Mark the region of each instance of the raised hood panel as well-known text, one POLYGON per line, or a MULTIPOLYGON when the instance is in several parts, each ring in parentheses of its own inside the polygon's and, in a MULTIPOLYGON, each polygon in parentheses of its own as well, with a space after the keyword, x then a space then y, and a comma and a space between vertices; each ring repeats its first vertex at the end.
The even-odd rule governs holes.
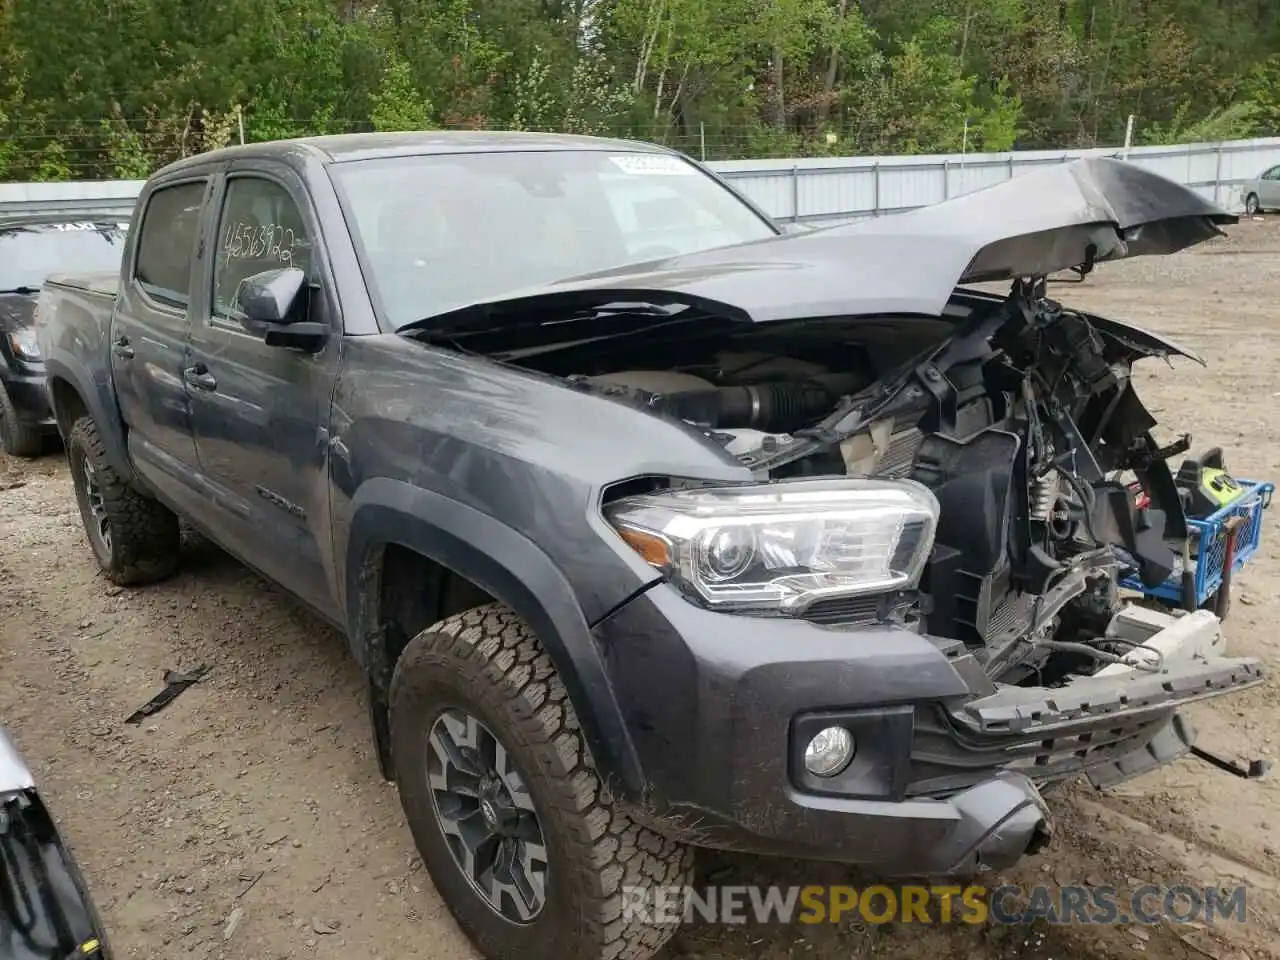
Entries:
POLYGON ((828 316, 904 314, 940 316, 958 284, 1040 276, 1083 264, 1135 256, 1173 253, 1213 237, 1238 219, 1192 190, 1137 166, 1108 158, 1087 158, 1042 169, 955 199, 907 213, 619 268, 551 283, 438 315, 411 326, 441 330, 484 327, 507 317, 628 302, 687 304, 746 321, 762 322, 828 316))

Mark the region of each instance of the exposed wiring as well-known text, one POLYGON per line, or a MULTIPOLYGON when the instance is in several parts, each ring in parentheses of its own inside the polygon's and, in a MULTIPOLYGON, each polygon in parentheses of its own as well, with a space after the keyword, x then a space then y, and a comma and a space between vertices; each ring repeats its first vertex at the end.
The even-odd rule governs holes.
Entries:
POLYGON ((1092 515, 1096 499, 1096 493, 1092 488, 1086 485, 1072 471, 1059 471, 1059 475, 1063 477, 1076 494, 1080 497, 1083 509, 1082 516, 1086 529, 1094 543, 1099 544, 1106 543, 1098 535, 1093 525, 1092 515))
MULTIPOLYGON (((1077 653, 1106 663, 1123 665, 1147 672, 1158 673, 1162 668, 1162 657, 1156 664, 1134 663, 1126 659, 1127 654, 1123 656, 1103 651, 1084 643, 1046 639, 1034 640, 1034 646, 1062 652, 1077 653)), ((1146 647, 1151 652, 1159 656, 1159 651, 1146 647)))
MULTIPOLYGON (((1164 654, 1148 644, 1116 637, 1105 637, 1104 640, 1108 643, 1127 647, 1134 651, 1141 650, 1150 653, 1157 659, 1153 667, 1153 673, 1164 669, 1164 654)), ((1131 664, 1137 668, 1138 664, 1131 664)))

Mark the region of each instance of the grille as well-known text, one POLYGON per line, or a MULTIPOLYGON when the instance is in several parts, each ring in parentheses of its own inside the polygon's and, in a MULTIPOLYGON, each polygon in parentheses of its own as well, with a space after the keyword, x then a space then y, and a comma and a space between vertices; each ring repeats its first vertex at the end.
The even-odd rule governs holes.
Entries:
POLYGON ((865 624, 878 622, 887 618, 889 612, 885 598, 878 596, 865 597, 835 598, 816 602, 809 606, 803 615, 806 620, 821 624, 865 624))

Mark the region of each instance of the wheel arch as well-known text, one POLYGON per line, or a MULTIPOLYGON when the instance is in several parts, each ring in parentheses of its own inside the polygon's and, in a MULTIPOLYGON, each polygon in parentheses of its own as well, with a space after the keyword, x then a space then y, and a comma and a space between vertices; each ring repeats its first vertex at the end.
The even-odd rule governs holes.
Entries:
POLYGON ((378 478, 362 484, 354 499, 345 558, 346 615, 353 651, 369 682, 370 707, 384 776, 390 776, 385 709, 392 671, 404 645, 425 627, 463 609, 496 600, 508 606, 528 623, 552 660, 572 702, 599 773, 625 796, 640 797, 644 778, 600 653, 571 586, 551 559, 531 540, 486 514, 437 493, 397 480, 378 478), (411 622, 398 623, 397 614, 411 622))
POLYGON ((65 443, 76 420, 85 415, 91 416, 96 426, 109 463, 119 475, 132 481, 134 476, 128 456, 123 423, 115 409, 108 410, 99 392, 92 389, 89 380, 67 365, 55 359, 46 361, 46 380, 50 403, 60 436, 65 443))

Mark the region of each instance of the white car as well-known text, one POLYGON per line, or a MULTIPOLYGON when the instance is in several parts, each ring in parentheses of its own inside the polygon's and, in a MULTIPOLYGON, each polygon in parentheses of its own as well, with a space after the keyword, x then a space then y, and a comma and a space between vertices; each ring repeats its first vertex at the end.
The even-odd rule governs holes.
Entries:
POLYGON ((1260 214, 1269 209, 1280 209, 1280 164, 1268 169, 1257 177, 1244 183, 1241 194, 1246 212, 1250 216, 1260 214))

